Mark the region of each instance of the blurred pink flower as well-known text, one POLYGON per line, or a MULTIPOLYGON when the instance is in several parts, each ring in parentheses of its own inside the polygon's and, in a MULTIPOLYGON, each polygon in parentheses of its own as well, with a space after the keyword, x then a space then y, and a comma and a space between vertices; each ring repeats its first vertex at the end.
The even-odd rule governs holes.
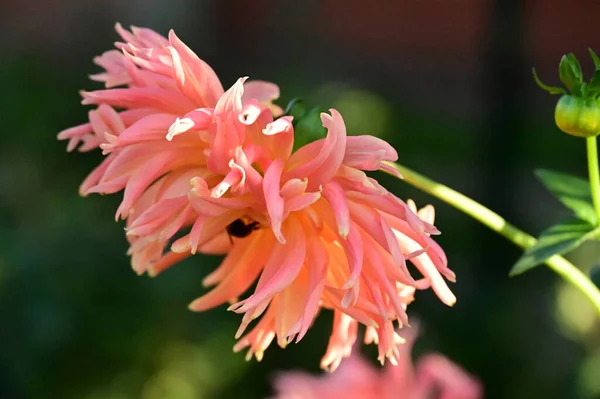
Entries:
POLYGON ((285 372, 276 376, 274 386, 276 393, 274 399, 482 399, 483 390, 478 380, 468 374, 458 366, 440 354, 429 354, 422 356, 414 367, 410 354, 414 339, 412 328, 408 331, 403 330, 407 342, 399 347, 398 366, 387 365, 380 370, 356 353, 343 363, 338 370, 333 373, 317 376, 302 372, 285 372))
POLYGON ((107 158, 87 178, 80 187, 81 194, 125 192, 115 217, 125 219, 134 271, 155 275, 193 253, 229 253, 220 266, 205 278, 204 285, 217 287, 193 302, 189 308, 200 312, 230 302, 230 309, 244 315, 236 337, 241 338, 234 350, 250 348, 247 356, 259 358, 274 339, 283 347, 293 340, 299 341, 307 332, 320 309, 327 308, 335 311, 333 330, 322 367, 333 370, 350 354, 359 322, 367 326, 366 341, 378 344, 380 362, 387 358, 396 364, 399 359, 395 321, 400 327, 407 324, 406 305, 412 301, 415 289, 433 289, 442 302, 451 306, 456 300, 443 278, 455 281, 443 251, 430 236, 439 232, 433 225, 433 207, 417 211, 413 203, 406 204, 364 173, 389 168, 383 161, 396 161, 397 153, 387 142, 372 136, 347 136, 344 121, 336 109, 320 115, 328 135, 293 151, 294 133, 291 116, 280 116, 281 110, 271 102, 279 96, 279 88, 271 83, 240 79, 226 92, 211 68, 170 32, 169 40, 148 29, 133 28, 131 33, 117 25, 117 30, 126 43, 115 44, 122 52, 110 51, 95 60, 106 72, 91 77, 106 84, 107 89, 83 93, 83 103, 99 106, 89 113, 89 123, 60 132, 59 139, 69 139, 69 151, 80 145, 82 152, 100 147, 107 158), (408 270, 407 260, 414 264, 422 277, 414 278, 408 270), (241 336, 253 319, 263 317, 246 336, 241 336), (256 289, 249 297, 239 300, 257 279, 256 289), (243 230, 235 232, 232 227, 241 225, 243 230))

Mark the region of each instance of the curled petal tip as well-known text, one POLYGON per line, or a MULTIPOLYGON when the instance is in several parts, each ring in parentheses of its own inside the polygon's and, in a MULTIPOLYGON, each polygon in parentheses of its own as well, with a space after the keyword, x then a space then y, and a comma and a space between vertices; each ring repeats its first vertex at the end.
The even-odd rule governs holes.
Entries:
POLYGON ((194 124, 192 120, 188 118, 177 118, 175 122, 169 127, 166 137, 167 141, 172 141, 175 136, 184 133, 192 128, 194 124))
POLYGON ((417 213, 418 211, 418 209, 414 200, 409 198, 410 199, 407 199, 406 203, 411 211, 414 213, 417 213))
POLYGON ((192 250, 192 249, 190 246, 189 242, 185 242, 187 243, 173 243, 171 246, 171 251, 177 253, 184 253, 184 252, 192 250))
POLYGON ((172 44, 174 40, 179 40, 174 30, 175 29, 170 29, 167 36, 170 43, 172 44))
POLYGON ((343 286, 342 289, 348 290, 354 287, 356 283, 357 277, 353 277, 347 281, 346 282, 343 286))
POLYGON ((457 301, 457 298, 453 295, 451 296, 446 297, 448 298, 441 298, 443 303, 447 304, 446 305, 451 307, 455 305, 457 301))
POLYGON ((88 94, 89 96, 90 92, 84 90, 80 90, 79 93, 79 94, 82 98, 81 103, 83 105, 89 105, 91 100, 88 98, 88 94))
POLYGON ((242 323, 236 332, 235 336, 234 337, 236 340, 241 338, 247 326, 243 323, 242 323))
POLYGON ((105 132, 104 134, 104 138, 111 144, 116 144, 118 140, 118 137, 115 135, 108 133, 110 132, 105 132))
POLYGON ((456 283, 456 276, 454 272, 450 271, 449 272, 445 274, 446 278, 450 281, 454 283, 456 283))
POLYGON ((424 221, 423 224, 423 231, 431 235, 441 235, 441 233, 434 225, 424 221))
POLYGON ((390 174, 400 179, 404 179, 404 176, 395 168, 393 162, 384 161, 381 163, 380 170, 383 171, 387 172, 390 174))

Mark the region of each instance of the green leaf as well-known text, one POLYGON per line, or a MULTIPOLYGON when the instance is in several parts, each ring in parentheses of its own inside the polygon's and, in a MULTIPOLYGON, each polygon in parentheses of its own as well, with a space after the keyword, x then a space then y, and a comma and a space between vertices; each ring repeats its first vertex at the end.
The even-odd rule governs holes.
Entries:
POLYGON ((548 170, 538 169, 535 174, 552 194, 568 208, 572 210, 578 218, 584 220, 593 225, 598 224, 597 216, 595 212, 591 195, 591 189, 588 181, 581 178, 565 174, 548 170))
POLYGON ((588 97, 596 97, 599 93, 600 95, 600 69, 597 69, 594 73, 587 89, 587 93, 588 97))
POLYGON ((578 219, 572 219, 553 226, 541 233, 536 245, 526 250, 525 252, 513 267, 508 275, 512 276, 519 275, 543 263, 549 258, 555 255, 560 255, 571 251, 578 247, 586 241, 596 236, 600 233, 600 227, 592 225, 586 221, 578 219))
POLYGON ((567 91, 564 89, 559 87, 544 85, 546 84, 542 83, 537 74, 534 67, 533 67, 532 71, 534 79, 537 85, 544 90, 550 93, 551 94, 567 94, 567 91))
POLYGON ((573 94, 577 95, 581 95, 581 85, 583 81, 583 78, 580 64, 574 54, 570 53, 563 56, 560 62, 559 67, 559 76, 561 81, 573 94))
POLYGON ((591 48, 588 48, 590 54, 594 64, 596 70, 600 69, 600 59, 596 54, 591 48))
POLYGON ((294 118, 293 122, 294 130, 294 150, 295 150, 313 141, 326 137, 327 131, 323 125, 320 116, 325 110, 319 107, 315 107, 306 112, 301 118, 294 118))

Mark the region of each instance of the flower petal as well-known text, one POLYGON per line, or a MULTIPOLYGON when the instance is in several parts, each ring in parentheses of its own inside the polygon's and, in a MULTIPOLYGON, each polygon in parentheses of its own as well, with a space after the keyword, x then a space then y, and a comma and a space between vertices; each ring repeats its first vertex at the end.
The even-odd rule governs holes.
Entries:
POLYGON ((346 144, 346 131, 344 122, 339 112, 334 109, 330 109, 331 115, 324 113, 321 114, 321 119, 325 128, 329 129, 326 138, 311 143, 301 148, 292 155, 289 161, 291 167, 288 172, 283 176, 285 180, 293 178, 300 178, 309 177, 309 183, 308 189, 313 192, 321 185, 332 179, 342 163, 344 156, 346 144))
POLYGON ((190 309, 196 311, 203 311, 220 305, 243 294, 254 282, 267 261, 270 253, 270 247, 274 244, 273 236, 265 233, 259 230, 250 237, 241 240, 234 245, 231 251, 224 260, 217 270, 205 279, 205 281, 216 282, 218 277, 219 285, 208 293, 193 301, 189 306, 190 309))
POLYGON ((193 51, 178 38, 172 29, 169 33, 169 41, 172 47, 167 49, 170 51, 173 62, 173 77, 177 83, 181 91, 189 98, 193 100, 198 107, 211 107, 216 105, 219 98, 223 93, 223 88, 218 78, 212 68, 198 57, 193 51))
POLYGON ((304 262, 306 253, 306 238, 302 227, 297 223, 286 223, 287 231, 290 241, 288 244, 278 244, 274 246, 271 256, 267 263, 255 289, 255 293, 243 301, 229 308, 233 310, 237 313, 245 313, 256 307, 264 301, 269 299, 289 285, 297 276, 304 262))
POLYGON ((99 90, 91 92, 82 92, 82 104, 87 105, 104 103, 117 108, 155 108, 178 114, 184 114, 196 108, 195 105, 182 95, 175 91, 161 88, 127 88, 125 89, 117 89, 99 90))
POLYGON ((266 171, 263 182, 263 190, 268 213, 270 219, 271 227, 275 236, 280 243, 285 244, 286 240, 281 231, 283 219, 284 207, 284 201, 280 193, 280 187, 281 175, 283 168, 283 162, 280 160, 275 160, 266 171))
POLYGON ((348 236, 350 228, 350 212, 345 194, 340 184, 335 181, 331 181, 324 186, 323 191, 323 195, 330 205, 333 210, 336 220, 339 234, 344 238, 348 236))

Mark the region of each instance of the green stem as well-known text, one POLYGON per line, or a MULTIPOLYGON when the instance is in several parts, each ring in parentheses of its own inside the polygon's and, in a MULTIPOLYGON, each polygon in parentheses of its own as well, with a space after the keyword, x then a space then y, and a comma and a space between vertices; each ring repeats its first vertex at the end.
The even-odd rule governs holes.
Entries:
MULTIPOLYGON (((404 166, 389 162, 388 164, 404 176, 404 181, 441 200, 451 205, 477 220, 488 227, 524 249, 534 246, 537 240, 532 236, 512 225, 499 215, 486 207, 466 196, 448 187, 434 181, 404 166)), ((548 266, 586 296, 596 309, 600 317, 600 291, 589 278, 574 265, 561 256, 557 255, 548 258, 545 262, 548 266)))
POLYGON ((596 137, 589 137, 586 139, 588 166, 589 174, 592 198, 599 225, 600 223, 600 174, 598 162, 598 157, 597 144, 596 137))

